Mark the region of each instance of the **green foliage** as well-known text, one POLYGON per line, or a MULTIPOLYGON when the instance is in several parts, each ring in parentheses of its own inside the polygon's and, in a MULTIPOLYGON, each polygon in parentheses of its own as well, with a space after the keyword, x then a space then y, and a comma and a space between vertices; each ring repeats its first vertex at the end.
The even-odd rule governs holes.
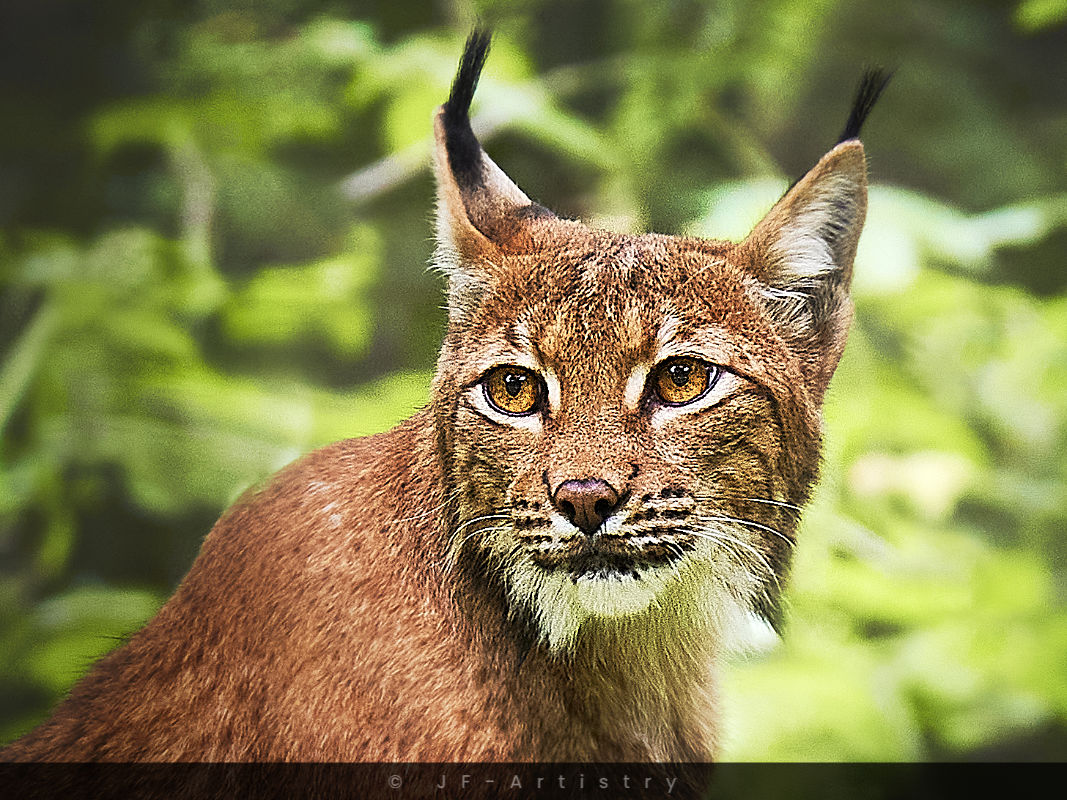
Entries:
POLYGON ((1036 31, 1063 23, 1067 18, 1067 3, 1063 0, 1026 0, 1017 7, 1015 18, 1020 27, 1028 31, 1036 31))
MULTIPOLYGON (((516 17, 513 4, 478 3, 499 34, 474 107, 475 126, 493 155, 533 197, 562 212, 613 228, 741 238, 794 178, 832 143, 862 64, 880 60, 901 70, 867 128, 874 186, 855 275, 856 323, 826 405, 827 452, 818 497, 805 518, 790 590, 786 632, 779 646, 735 659, 726 671, 730 759, 896 759, 1010 757, 1062 750, 1067 729, 1067 556, 1062 539, 1067 519, 1067 309, 1061 251, 1067 238, 1067 96, 1061 88, 1064 2, 891 4, 790 0, 663 3, 531 0, 516 17)), ((84 75, 113 74, 115 62, 137 77, 114 87, 74 74, 0 101, 13 123, 0 130, 0 171, 24 177, 0 188, 0 742, 38 721, 91 661, 149 618, 185 572, 212 520, 245 489, 316 445, 386 429, 425 402, 443 318, 439 282, 424 269, 430 253, 429 119, 447 92, 467 21, 436 19, 423 4, 402 0, 344 20, 316 0, 247 4, 202 0, 178 19, 108 7, 116 33, 84 75), (59 180, 51 162, 69 150, 59 180)), ((23 57, 53 62, 44 37, 27 41, 23 57)))

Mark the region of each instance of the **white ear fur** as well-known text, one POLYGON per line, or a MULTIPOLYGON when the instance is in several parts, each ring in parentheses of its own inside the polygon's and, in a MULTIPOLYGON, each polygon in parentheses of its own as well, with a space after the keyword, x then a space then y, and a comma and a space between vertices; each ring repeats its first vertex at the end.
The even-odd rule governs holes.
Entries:
POLYGON ((862 189, 850 174, 831 174, 822 179, 813 195, 779 231, 772 248, 776 262, 777 282, 784 284, 807 281, 834 271, 850 274, 852 262, 841 242, 852 238, 852 232, 862 225, 862 189))
POLYGON ((850 279, 856 248, 865 217, 867 197, 866 164, 862 145, 857 139, 840 144, 824 156, 815 167, 791 188, 750 234, 748 241, 759 248, 763 266, 758 277, 770 287, 787 289, 798 284, 804 286, 831 273, 847 283, 850 279))
POLYGON ((867 201, 866 163, 862 144, 854 139, 839 144, 789 190, 754 229, 743 245, 749 254, 756 283, 756 291, 781 334, 799 353, 814 392, 821 398, 843 350, 853 309, 848 293, 858 241, 865 218, 867 201))

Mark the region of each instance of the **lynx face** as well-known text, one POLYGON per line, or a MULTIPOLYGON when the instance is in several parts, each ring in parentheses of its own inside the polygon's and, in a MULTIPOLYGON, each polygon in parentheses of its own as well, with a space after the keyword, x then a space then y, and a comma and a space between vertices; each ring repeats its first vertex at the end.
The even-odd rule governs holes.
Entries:
MULTIPOLYGON (((532 614, 550 647, 565 647, 589 618, 654 618, 660 608, 685 608, 720 628, 740 610, 772 620, 793 547, 798 514, 816 477, 819 453, 819 404, 842 350, 852 310, 847 291, 867 198, 863 148, 852 134, 830 152, 780 200, 744 242, 738 244, 654 235, 636 237, 609 233, 556 217, 533 202, 485 155, 470 129, 467 111, 489 42, 475 33, 470 40, 449 101, 437 115, 438 265, 449 277, 449 324, 433 392, 448 495, 452 561, 473 555, 504 588, 513 611, 532 614)), ((868 109, 880 87, 865 86, 868 109)))
POLYGON ((709 612, 731 606, 772 613, 793 543, 797 508, 807 494, 798 461, 814 470, 818 433, 809 429, 787 456, 781 408, 802 416, 807 394, 800 374, 760 309, 754 283, 735 263, 738 254, 728 245, 653 236, 629 238, 585 230, 572 223, 558 224, 562 245, 504 260, 475 307, 468 309, 447 345, 449 363, 462 366, 451 374, 453 475, 460 490, 453 548, 481 548, 505 582, 513 602, 532 611, 551 644, 566 642, 586 617, 632 615, 673 597, 700 597, 709 612))

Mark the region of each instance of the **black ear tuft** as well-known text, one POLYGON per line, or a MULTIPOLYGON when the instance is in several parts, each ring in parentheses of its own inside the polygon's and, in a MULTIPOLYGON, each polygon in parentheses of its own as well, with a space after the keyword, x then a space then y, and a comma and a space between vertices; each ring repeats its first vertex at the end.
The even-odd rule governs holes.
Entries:
POLYGON ((874 105, 891 78, 893 73, 879 68, 867 70, 863 75, 854 100, 847 123, 838 140, 838 144, 859 137, 861 128, 874 105))
POLYGON ((453 82, 448 100, 444 106, 443 120, 445 133, 445 144, 452 173, 460 188, 469 189, 483 184, 481 147, 470 126, 469 111, 478 80, 485 63, 491 42, 491 31, 476 27, 468 37, 456 77, 453 82))

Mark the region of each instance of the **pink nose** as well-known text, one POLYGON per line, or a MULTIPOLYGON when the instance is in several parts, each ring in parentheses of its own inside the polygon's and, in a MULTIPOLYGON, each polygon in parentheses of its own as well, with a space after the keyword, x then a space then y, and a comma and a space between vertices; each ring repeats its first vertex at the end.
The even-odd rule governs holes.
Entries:
POLYGON ((558 487, 553 497, 553 504, 570 522, 587 534, 593 534, 617 508, 619 501, 619 494, 606 482, 599 479, 585 479, 583 480, 567 480, 558 487))

